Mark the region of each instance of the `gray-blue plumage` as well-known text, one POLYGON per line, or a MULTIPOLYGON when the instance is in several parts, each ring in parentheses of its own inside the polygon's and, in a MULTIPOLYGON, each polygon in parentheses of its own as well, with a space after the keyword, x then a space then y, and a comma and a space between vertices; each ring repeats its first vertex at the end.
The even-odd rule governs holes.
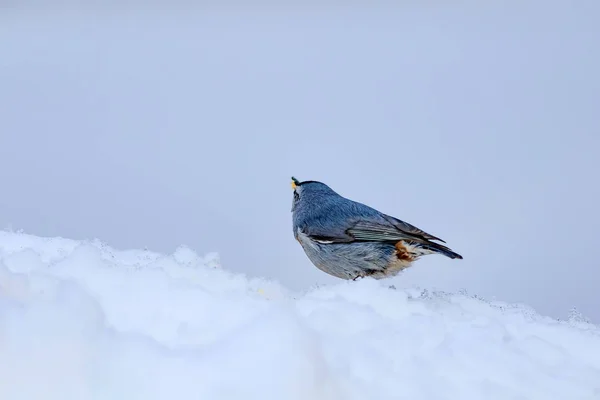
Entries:
POLYGON ((293 177, 294 198, 292 207, 294 235, 301 245, 309 259, 316 267, 329 274, 344 279, 354 279, 367 276, 379 279, 392 276, 409 267, 420 257, 427 254, 439 253, 451 258, 463 258, 447 247, 433 241, 444 241, 403 221, 380 212, 366 205, 343 197, 321 182, 311 181, 300 182, 293 177))

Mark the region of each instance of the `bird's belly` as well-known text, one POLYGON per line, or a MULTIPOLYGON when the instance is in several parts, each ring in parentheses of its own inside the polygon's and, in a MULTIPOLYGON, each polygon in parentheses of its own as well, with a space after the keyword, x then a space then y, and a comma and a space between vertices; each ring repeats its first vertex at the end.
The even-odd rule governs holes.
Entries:
POLYGON ((302 233, 298 233, 298 239, 310 261, 318 268, 324 272, 342 279, 353 279, 358 276, 372 276, 376 278, 383 277, 390 266, 394 265, 397 259, 394 246, 383 243, 372 242, 366 243, 361 242, 347 243, 322 244, 314 241, 302 233))

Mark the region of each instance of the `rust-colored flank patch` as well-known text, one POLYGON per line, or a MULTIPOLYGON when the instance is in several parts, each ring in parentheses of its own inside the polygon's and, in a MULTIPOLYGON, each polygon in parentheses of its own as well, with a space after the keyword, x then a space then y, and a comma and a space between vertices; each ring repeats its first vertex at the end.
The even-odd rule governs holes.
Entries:
POLYGON ((404 261, 412 262, 413 261, 413 257, 412 257, 402 241, 400 241, 395 244, 397 258, 404 261))

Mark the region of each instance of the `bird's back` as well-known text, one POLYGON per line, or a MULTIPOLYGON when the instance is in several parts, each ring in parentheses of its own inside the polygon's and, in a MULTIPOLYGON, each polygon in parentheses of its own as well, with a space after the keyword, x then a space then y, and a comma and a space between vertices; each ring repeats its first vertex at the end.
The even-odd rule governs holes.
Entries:
POLYGON ((311 226, 315 231, 329 232, 333 236, 346 236, 345 231, 354 223, 360 220, 374 220, 379 222, 383 222, 383 218, 381 213, 373 208, 361 203, 346 198, 332 191, 331 193, 320 193, 306 194, 306 197, 296 209, 293 216, 294 226, 294 231, 299 227, 311 226))

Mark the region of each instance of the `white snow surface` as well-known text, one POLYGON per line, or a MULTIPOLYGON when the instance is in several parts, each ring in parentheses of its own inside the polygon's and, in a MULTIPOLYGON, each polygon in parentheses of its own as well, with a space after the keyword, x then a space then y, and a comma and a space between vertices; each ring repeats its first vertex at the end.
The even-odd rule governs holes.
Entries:
POLYGON ((527 307, 483 300, 463 294, 430 293, 412 288, 389 289, 389 283, 368 279, 312 289, 294 294, 274 281, 234 274, 221 268, 217 253, 201 257, 185 246, 168 255, 142 250, 118 251, 98 241, 77 241, 58 238, 45 238, 13 232, 0 232, 0 400, 166 399, 355 400, 420 399, 485 400, 530 399, 551 400, 600 399, 600 328, 581 320, 558 321, 539 315, 527 307))

